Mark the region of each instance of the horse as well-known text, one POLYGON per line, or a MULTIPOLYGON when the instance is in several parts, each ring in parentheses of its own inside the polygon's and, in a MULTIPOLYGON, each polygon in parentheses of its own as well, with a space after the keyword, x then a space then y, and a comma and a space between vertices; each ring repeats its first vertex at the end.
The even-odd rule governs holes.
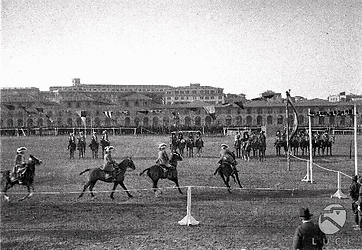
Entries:
MULTIPOLYGON (((20 199, 20 201, 24 200, 27 198, 32 196, 34 191, 33 183, 35 174, 35 166, 42 164, 42 160, 41 160, 36 157, 30 154, 28 163, 26 164, 26 168, 22 178, 22 184, 20 185, 24 185, 27 187, 28 193, 27 195, 20 199)), ((5 171, 1 171, 2 175, 2 178, 1 183, 3 184, 2 191, 4 197, 7 201, 11 201, 8 195, 7 194, 7 190, 14 186, 15 184, 19 184, 19 181, 15 181, 13 183, 11 180, 11 173, 10 169, 5 171)))
POLYGON ((287 143, 286 140, 278 139, 277 139, 274 144, 274 145, 276 149, 276 154, 277 156, 281 156, 281 148, 283 148, 286 155, 287 149, 288 151, 287 147, 287 143))
POLYGON ((100 142, 102 150, 102 160, 104 157, 105 147, 110 146, 110 142, 106 140, 105 140, 102 138, 100 142))
POLYGON ((298 150, 300 146, 299 138, 294 136, 294 137, 290 139, 289 144, 291 150, 293 154, 294 155, 298 155, 299 151, 298 153, 298 150))
POLYGON ((74 153, 76 149, 77 146, 75 142, 71 140, 70 139, 68 146, 67 150, 68 149, 70 153, 70 159, 74 159, 74 153))
POLYGON ((323 137, 322 150, 322 154, 328 155, 328 153, 331 157, 332 155, 332 146, 334 142, 334 137, 330 138, 331 137, 325 137, 324 139, 323 137))
POLYGON ((188 138, 186 141, 187 156, 190 158, 193 157, 193 153, 194 141, 192 138, 188 138))
POLYGON ((183 157, 184 155, 184 150, 186 146, 186 141, 183 137, 180 141, 179 139, 178 146, 178 148, 181 156, 183 157))
POLYGON ((302 137, 300 141, 299 145, 302 151, 302 155, 307 155, 309 150, 309 139, 305 137, 302 137))
POLYGON ((234 178, 234 182, 236 180, 240 188, 243 188, 243 186, 241 185, 239 177, 237 172, 234 172, 232 167, 229 162, 223 161, 222 161, 220 165, 214 173, 214 175, 219 174, 223 180, 227 188, 229 193, 231 193, 231 188, 229 183, 230 179, 230 175, 231 176, 234 178))
POLYGON ((79 139, 78 138, 77 148, 79 152, 79 160, 80 158, 84 159, 85 157, 86 144, 83 140, 79 139))
POLYGON ((201 157, 202 149, 204 146, 204 140, 203 142, 202 138, 197 138, 195 141, 194 147, 195 145, 196 149, 196 155, 197 157, 201 157))
POLYGON ((241 157, 241 145, 242 143, 240 139, 236 139, 234 142, 234 146, 236 154, 236 157, 239 158, 241 157))
POLYGON ((245 161, 250 161, 251 144, 251 141, 250 140, 246 140, 245 142, 244 140, 241 151, 242 157, 245 161))
POLYGON ((79 174, 80 176, 84 173, 89 171, 89 175, 88 182, 84 185, 83 190, 79 196, 78 198, 82 197, 86 189, 89 187, 90 193, 92 198, 94 198, 95 197, 92 191, 97 181, 100 180, 108 183, 112 182, 114 183, 112 191, 110 195, 110 199, 114 199, 114 193, 118 184, 125 190, 129 198, 133 197, 129 192, 124 184, 125 174, 125 173, 128 167, 129 168, 133 170, 135 170, 135 166, 133 161, 131 157, 126 157, 122 162, 118 163, 116 163, 116 176, 115 180, 111 178, 106 179, 105 176, 106 172, 102 170, 99 167, 95 168, 90 168, 86 169, 79 174))
POLYGON ((96 140, 92 139, 91 144, 90 142, 89 146, 92 152, 92 157, 93 159, 97 159, 98 157, 98 152, 99 144, 96 140))
POLYGON ((169 164, 174 167, 170 169, 165 172, 164 171, 162 167, 158 165, 154 165, 144 170, 140 173, 140 177, 143 173, 147 172, 147 174, 151 179, 153 183, 153 188, 156 195, 156 193, 158 188, 157 186, 159 179, 168 179, 174 182, 176 185, 180 194, 183 194, 181 189, 180 189, 178 181, 177 168, 177 162, 183 160, 182 156, 177 152, 176 151, 171 153, 169 164))
POLYGON ((314 137, 312 139, 312 148, 313 156, 316 156, 316 154, 321 155, 322 152, 323 154, 323 150, 321 153, 321 150, 324 146, 324 141, 321 139, 314 137))

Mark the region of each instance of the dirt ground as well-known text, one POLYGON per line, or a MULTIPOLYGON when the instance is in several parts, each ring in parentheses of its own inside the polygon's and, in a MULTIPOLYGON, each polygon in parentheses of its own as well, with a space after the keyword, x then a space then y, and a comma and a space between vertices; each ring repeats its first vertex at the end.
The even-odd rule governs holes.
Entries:
MULTIPOLYGON (((220 177, 212 175, 216 168, 217 156, 221 142, 232 144, 232 137, 205 137, 205 147, 201 158, 185 158, 178 166, 179 179, 184 195, 179 194, 171 181, 161 180, 159 184, 163 192, 155 197, 151 183, 147 176, 139 176, 140 172, 154 163, 157 153, 157 145, 161 142, 168 142, 168 136, 120 136, 111 138, 115 148, 114 157, 118 160, 132 154, 137 170, 127 172, 125 184, 135 198, 129 199, 119 186, 113 201, 108 196, 113 185, 99 182, 95 185, 96 198, 92 200, 88 194, 77 200, 78 195, 87 179, 87 175, 78 176, 84 168, 100 166, 102 159, 92 160, 88 149, 86 159, 69 160, 66 148, 67 137, 31 137, 1 138, 1 169, 11 169, 16 148, 21 145, 27 147, 29 152, 42 159, 45 163, 37 167, 34 196, 22 202, 18 201, 26 192, 25 187, 17 186, 9 190, 10 202, 1 199, 1 249, 274 249, 290 249, 295 228, 299 225, 298 210, 300 206, 309 207, 314 215, 313 220, 317 223, 319 215, 327 205, 337 203, 342 205, 347 211, 347 221, 338 233, 328 236, 327 249, 358 249, 362 244, 361 232, 354 231, 350 200, 329 198, 337 189, 337 177, 334 173, 315 168, 314 174, 315 184, 300 182, 306 171, 306 162, 293 160, 289 171, 284 157, 275 157, 272 140, 268 140, 267 160, 261 163, 254 159, 249 162, 239 161, 240 178, 245 189, 239 190, 235 182, 231 182, 233 189, 232 194, 228 194, 220 177), (177 223, 186 215, 187 191, 186 186, 192 186, 192 216, 201 223, 196 226, 182 226, 177 223)), ((350 138, 337 138, 334 147, 335 152, 333 156, 316 157, 315 162, 323 167, 342 171, 350 176, 354 173, 353 161, 348 154, 350 138)), ((346 176, 342 180, 342 191, 347 194, 350 180, 346 176)))

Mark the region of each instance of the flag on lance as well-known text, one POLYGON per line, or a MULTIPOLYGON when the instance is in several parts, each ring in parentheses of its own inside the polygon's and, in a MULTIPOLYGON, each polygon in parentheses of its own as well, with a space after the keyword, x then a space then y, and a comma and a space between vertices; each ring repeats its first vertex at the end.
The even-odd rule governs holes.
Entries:
POLYGON ((75 112, 78 114, 76 115, 80 116, 81 119, 84 125, 86 124, 87 111, 85 110, 79 110, 75 112))
POLYGON ((296 133, 298 128, 298 114, 294 105, 291 99, 290 93, 287 91, 286 90, 287 102, 292 108, 293 113, 294 117, 293 121, 293 125, 291 133, 289 137, 289 141, 296 133))

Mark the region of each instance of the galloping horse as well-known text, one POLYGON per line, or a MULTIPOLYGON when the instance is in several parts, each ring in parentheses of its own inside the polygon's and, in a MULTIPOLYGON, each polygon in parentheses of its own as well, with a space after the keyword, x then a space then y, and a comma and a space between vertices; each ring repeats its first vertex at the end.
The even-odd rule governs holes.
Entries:
POLYGON ((231 193, 231 188, 229 183, 230 179, 230 175, 231 176, 234 178, 234 182, 236 180, 241 189, 242 188, 244 187, 241 185, 239 177, 237 172, 234 172, 232 167, 229 162, 223 161, 222 161, 220 165, 217 169, 214 174, 215 176, 218 172, 219 174, 223 180, 227 188, 229 193, 231 193))
POLYGON ((92 157, 93 159, 97 159, 98 157, 98 152, 99 144, 96 140, 92 139, 91 144, 90 142, 89 146, 92 152, 92 157))
POLYGON ((166 178, 174 182, 178 188, 179 191, 182 195, 182 192, 179 186, 178 180, 177 169, 177 162, 183 160, 182 156, 177 152, 176 151, 171 153, 171 155, 169 163, 174 168, 168 170, 165 172, 162 167, 158 165, 154 165, 151 167, 144 170, 140 173, 140 177, 144 172, 147 172, 147 174, 152 180, 153 184, 153 188, 155 192, 155 194, 158 188, 157 185, 159 179, 166 179, 166 178))
MULTIPOLYGON (((19 200, 23 200, 27 198, 32 196, 33 194, 34 189, 33 184, 35 173, 35 166, 38 165, 42 164, 41 160, 32 155, 31 154, 29 160, 26 165, 26 169, 24 174, 22 178, 22 184, 20 185, 25 185, 27 187, 28 193, 27 195, 19 200)), ((1 182, 3 186, 2 189, 2 193, 4 194, 4 198, 8 201, 10 200, 8 195, 7 194, 7 190, 14 186, 15 184, 19 184, 20 186, 19 182, 17 181, 12 182, 10 176, 11 172, 12 171, 8 170, 6 171, 2 171, 2 177, 1 182)))
POLYGON ((125 186, 124 183, 125 173, 128 167, 129 168, 135 171, 135 166, 133 161, 131 157, 127 157, 121 162, 116 164, 116 180, 113 180, 113 178, 110 178, 106 179, 105 175, 106 173, 98 167, 96 168, 90 168, 86 169, 79 174, 80 176, 84 173, 89 171, 89 175, 88 182, 84 185, 83 190, 79 197, 78 198, 82 197, 86 189, 89 187, 90 193, 92 198, 94 198, 94 195, 92 191, 97 181, 100 180, 106 182, 113 182, 114 184, 110 197, 112 199, 114 199, 114 191, 115 191, 118 184, 125 190, 129 198, 133 197, 129 192, 125 186))
POLYGON ((77 148, 79 152, 79 160, 80 158, 84 159, 85 157, 86 144, 83 140, 79 139, 78 138, 77 148))
POLYGON ((74 154, 77 146, 75 142, 70 140, 68 146, 67 150, 68 149, 70 153, 70 159, 74 159, 74 154))
POLYGON ((100 142, 102 150, 102 160, 104 157, 105 147, 110 146, 110 142, 105 140, 102 138, 100 142))

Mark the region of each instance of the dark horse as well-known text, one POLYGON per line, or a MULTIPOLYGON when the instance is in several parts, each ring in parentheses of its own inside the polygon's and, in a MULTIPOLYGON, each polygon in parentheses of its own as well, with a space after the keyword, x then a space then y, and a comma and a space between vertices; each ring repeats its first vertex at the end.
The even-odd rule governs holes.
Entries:
POLYGON ((231 188, 229 183, 230 177, 231 175, 234 179, 234 181, 236 180, 241 189, 242 188, 244 187, 241 185, 239 177, 237 172, 234 172, 232 167, 229 162, 222 161, 220 165, 217 169, 214 174, 215 176, 218 172, 219 174, 223 180, 227 188, 229 193, 231 193, 231 188))
POLYGON ((84 159, 85 157, 86 143, 82 140, 78 139, 77 148, 79 152, 79 160, 80 158, 84 159))
POLYGON ((151 178, 153 182, 153 187, 155 192, 155 194, 158 188, 157 185, 159 179, 166 179, 166 178, 174 182, 176 185, 180 193, 182 194, 182 192, 179 186, 178 180, 177 169, 177 162, 183 160, 182 156, 177 152, 176 151, 171 153, 170 161, 169 162, 172 167, 173 165, 173 168, 166 171, 166 174, 164 171, 162 167, 158 165, 154 165, 151 167, 146 169, 140 173, 140 176, 145 172, 147 171, 147 175, 151 178))
POLYGON ((70 140, 68 146, 67 150, 68 149, 70 153, 70 159, 74 159, 74 154, 77 146, 75 142, 70 140))
POLYGON ((112 199, 114 199, 114 193, 118 184, 125 190, 129 198, 133 197, 129 192, 124 184, 125 173, 128 167, 129 168, 135 171, 135 166, 133 161, 130 157, 126 157, 121 163, 117 163, 116 172, 116 180, 113 180, 113 178, 107 179, 105 177, 105 172, 99 168, 100 167, 90 169, 90 168, 86 169, 79 174, 80 175, 88 171, 90 172, 89 175, 88 182, 84 185, 83 190, 79 197, 78 198, 82 197, 86 189, 89 187, 90 193, 92 198, 94 198, 94 195, 92 191, 97 181, 100 180, 106 182, 113 182, 114 184, 110 197, 112 199))
POLYGON ((98 153, 99 145, 98 141, 97 141, 93 139, 92 139, 90 144, 89 145, 90 148, 92 152, 92 157, 93 159, 97 159, 98 157, 98 153))
POLYGON ((283 139, 279 139, 275 141, 274 145, 276 149, 276 154, 277 156, 281 156, 281 148, 285 149, 284 150, 285 155, 286 154, 288 150, 287 145, 287 141, 283 139))
POLYGON ((102 152, 102 160, 104 157, 105 147, 110 146, 110 142, 103 139, 101 139, 100 144, 101 144, 102 152))
MULTIPOLYGON (((27 187, 28 193, 27 195, 19 200, 23 200, 27 198, 32 196, 33 194, 34 189, 33 184, 35 173, 35 166, 38 165, 42 164, 42 161, 32 155, 31 154, 29 160, 26 165, 26 169, 23 175, 22 180, 22 184, 20 185, 25 185, 27 187)), ((4 194, 4 198, 8 201, 10 200, 8 195, 7 194, 7 190, 14 186, 15 184, 19 184, 20 186, 19 182, 17 181, 12 182, 10 176, 12 171, 8 170, 6 171, 2 171, 2 178, 1 182, 3 186, 2 189, 2 193, 4 194)))

